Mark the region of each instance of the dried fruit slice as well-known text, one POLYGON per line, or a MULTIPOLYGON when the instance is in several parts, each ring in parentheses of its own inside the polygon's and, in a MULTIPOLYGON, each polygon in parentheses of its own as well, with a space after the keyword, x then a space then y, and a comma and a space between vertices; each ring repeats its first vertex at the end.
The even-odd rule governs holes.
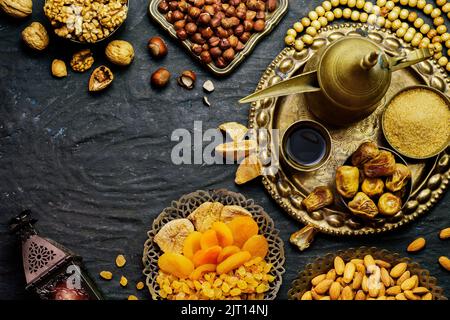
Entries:
POLYGON ((224 123, 219 126, 219 129, 224 132, 234 141, 239 141, 243 140, 245 136, 249 129, 245 126, 236 122, 226 122, 228 123, 224 123))
POLYGON ((192 259, 193 263, 194 263, 195 267, 206 264, 216 264, 217 262, 218 257, 222 250, 223 249, 219 246, 214 246, 206 249, 202 249, 196 252, 192 259))
POLYGON ((183 249, 183 255, 190 259, 192 259, 192 258, 197 251, 201 249, 200 240, 202 236, 202 232, 194 231, 185 239, 183 249))
POLYGON ((264 259, 267 254, 269 249, 267 239, 262 235, 255 235, 251 237, 243 244, 242 250, 250 252, 253 258, 254 257, 260 257, 264 259))
POLYGON ((180 254, 168 252, 160 256, 158 260, 158 266, 163 272, 168 273, 180 278, 187 278, 194 270, 194 264, 187 258, 180 254))
POLYGON ((223 205, 219 202, 205 202, 192 212, 187 218, 192 221, 195 226, 195 230, 202 232, 209 230, 214 222, 219 221, 220 215, 221 210, 222 212, 223 205))
POLYGON ((232 232, 235 245, 241 248, 248 239, 253 236, 258 234, 259 229, 257 224, 252 218, 248 217, 237 217, 228 223, 228 227, 230 228, 232 232))
POLYGON ((218 246, 219 244, 219 242, 217 234, 215 230, 210 229, 203 233, 201 237, 200 242, 201 249, 206 249, 214 246, 218 246))
POLYGON ((230 256, 241 251, 239 247, 232 245, 223 248, 217 259, 217 262, 220 263, 230 256))
POLYGON ((243 184, 254 179, 262 174, 262 168, 260 160, 256 154, 253 154, 243 160, 239 166, 236 172, 235 183, 238 184, 243 184))
POLYGON ((237 205, 225 205, 222 210, 220 214, 220 221, 222 221, 226 223, 239 216, 245 216, 252 217, 251 213, 249 211, 242 207, 237 205))
POLYGON ((232 255, 219 264, 216 269, 217 274, 225 274, 239 267, 249 260, 251 259, 251 254, 247 251, 242 251, 232 255))
POLYGON ((192 280, 197 280, 201 278, 204 273, 211 272, 215 272, 216 270, 216 265, 214 264, 203 264, 205 265, 201 265, 194 270, 190 275, 189 278, 192 280))
POLYGON ((217 241, 218 239, 218 244, 222 247, 224 247, 232 245, 234 241, 232 232, 231 230, 224 222, 218 221, 219 222, 215 222, 212 226, 213 231, 214 229, 216 236, 217 241))
POLYGON ((194 225, 187 219, 177 219, 170 221, 162 227, 160 231, 155 235, 154 240, 156 242, 163 252, 167 252, 182 253, 183 249, 184 242, 188 235, 194 231, 194 225))
POLYGON ((215 152, 222 155, 228 159, 232 159, 238 161, 249 156, 249 155, 254 153, 257 149, 257 144, 255 140, 244 140, 239 142, 235 141, 222 144, 215 147, 215 152))

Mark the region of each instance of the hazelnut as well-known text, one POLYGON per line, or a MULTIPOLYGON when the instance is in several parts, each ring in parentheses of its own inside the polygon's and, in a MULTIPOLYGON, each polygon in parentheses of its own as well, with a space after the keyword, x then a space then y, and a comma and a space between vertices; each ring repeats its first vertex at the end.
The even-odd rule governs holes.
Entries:
POLYGON ((167 21, 170 23, 174 23, 175 21, 174 16, 172 11, 169 11, 165 16, 167 21))
POLYGON ((210 26, 213 28, 216 28, 220 26, 221 24, 221 20, 223 20, 219 17, 213 17, 210 22, 210 26))
POLYGON ((178 3, 178 7, 181 12, 186 13, 187 13, 188 9, 190 8, 189 4, 185 1, 181 1, 178 3))
POLYGON ((222 50, 218 47, 215 47, 211 48, 209 52, 210 52, 211 57, 215 59, 221 56, 222 54, 222 50))
POLYGON ((88 88, 90 92, 95 92, 103 90, 109 86, 112 82, 114 80, 114 76, 111 70, 107 67, 103 65, 102 65, 93 70, 93 71, 89 79, 89 83, 88 88))
POLYGON ((202 53, 203 49, 201 45, 197 44, 193 44, 191 47, 191 51, 196 55, 200 55, 202 53))
POLYGON ((246 18, 247 7, 246 7, 244 3, 240 3, 237 8, 236 11, 236 16, 240 19, 242 20, 246 18))
POLYGON ((245 20, 243 24, 244 28, 244 31, 249 31, 253 30, 253 22, 248 20, 245 20))
POLYGON ((216 12, 215 8, 211 5, 206 5, 203 9, 204 12, 210 14, 210 16, 213 16, 216 12))
POLYGON ((215 61, 215 65, 219 68, 223 69, 224 68, 228 65, 228 63, 223 57, 220 57, 215 61))
POLYGON ((185 70, 187 71, 183 71, 181 75, 178 77, 177 81, 180 86, 189 90, 193 89, 195 85, 196 77, 196 75, 193 71, 189 70, 185 70))
POLYGON ((204 51, 208 51, 210 47, 208 47, 210 46, 206 43, 202 45, 202 50, 204 51))
POLYGON ((189 16, 194 19, 197 19, 200 15, 202 11, 202 10, 197 7, 190 7, 189 10, 189 16))
POLYGON ((176 21, 173 25, 175 30, 183 29, 184 28, 186 24, 186 20, 180 20, 176 21))
POLYGON ((231 61, 235 58, 235 52, 233 48, 230 48, 226 50, 223 53, 223 58, 228 61, 230 62, 231 61))
POLYGON ((234 35, 238 36, 238 37, 242 35, 245 30, 244 26, 241 24, 237 26, 233 29, 234 35))
POLYGON ((221 27, 218 27, 216 30, 216 35, 220 38, 227 38, 229 34, 228 35, 228 31, 221 27))
POLYGON ((186 40, 188 36, 188 35, 185 29, 179 29, 181 30, 177 30, 176 33, 177 37, 181 40, 186 40))
POLYGON ((263 20, 256 20, 253 26, 254 30, 257 32, 263 31, 265 28, 265 21, 263 20))
POLYGON ((22 31, 22 37, 23 41, 27 44, 27 46, 35 50, 40 51, 46 49, 49 43, 49 37, 45 28, 41 23, 37 22, 33 22, 22 31))
POLYGON ((170 72, 165 68, 162 67, 158 69, 151 75, 151 85, 155 87, 160 88, 164 87, 169 83, 170 77, 170 72))
POLYGON ((215 0, 205 0, 205 4, 207 5, 211 5, 215 3, 217 1, 215 0))
POLYGON ((231 6, 227 3, 223 3, 222 5, 221 3, 221 10, 226 12, 226 10, 231 6))
POLYGON ((231 47, 234 48, 236 47, 239 41, 239 39, 234 35, 230 35, 232 36, 228 37, 228 41, 229 41, 231 47))
POLYGON ((190 22, 186 24, 185 29, 188 34, 191 35, 197 32, 197 25, 195 23, 191 22, 190 22))
POLYGON ((228 39, 222 39, 220 42, 219 46, 221 50, 226 50, 231 47, 230 42, 229 43, 228 39))
POLYGON ((236 52, 239 52, 243 50, 245 46, 241 41, 239 41, 235 49, 236 52))
POLYGON ((204 6, 205 4, 205 0, 194 0, 194 6, 200 8, 204 6))
POLYGON ((218 46, 220 42, 220 38, 215 36, 211 37, 208 41, 209 45, 212 47, 218 46))
POLYGON ((184 19, 184 15, 181 11, 177 10, 176 10, 172 12, 174 21, 176 21, 184 19))
POLYGON ((246 2, 248 8, 252 10, 256 10, 255 11, 259 9, 258 0, 248 0, 247 3, 246 2))
POLYGON ((204 12, 202 13, 201 13, 198 19, 198 23, 204 25, 208 25, 210 23, 211 19, 211 15, 209 13, 205 12, 204 12))
POLYGON ((229 0, 230 5, 235 6, 237 6, 243 4, 242 2, 241 4, 241 0, 229 0))
POLYGON ((167 2, 168 1, 161 1, 158 5, 158 11, 163 14, 167 13, 169 10, 169 6, 167 2))
POLYGON ((203 39, 202 35, 199 33, 195 33, 191 38, 192 42, 202 45, 206 42, 205 39, 203 39))
POLYGON ((207 51, 203 51, 200 55, 201 61, 206 64, 210 63, 212 60, 210 53, 207 51))
POLYGON ((178 1, 170 1, 168 4, 169 10, 174 11, 178 9, 178 1))
POLYGON ((228 29, 236 26, 239 25, 240 22, 238 18, 236 17, 231 17, 229 18, 223 18, 221 21, 221 26, 226 29, 228 29))
POLYGON ((132 45, 128 42, 123 40, 114 40, 107 45, 105 49, 105 54, 109 61, 117 65, 124 66, 129 65, 133 61, 134 55, 134 49, 132 45))
POLYGON ((247 10, 245 20, 249 20, 251 21, 255 19, 256 15, 256 11, 251 10, 247 10))
POLYGON ((167 45, 166 44, 162 38, 158 36, 157 36, 150 38, 148 42, 148 47, 153 58, 161 58, 167 55, 168 51, 167 45))
POLYGON ((225 13, 227 15, 225 16, 232 17, 236 16, 236 8, 234 6, 230 6, 228 9, 227 8, 225 13))
POLYGON ((17 18, 23 18, 29 16, 32 12, 32 0, 0 0, 0 8, 7 14, 12 17, 17 18))
POLYGON ((264 11, 258 11, 256 15, 256 19, 265 19, 266 17, 266 15, 264 11))
POLYGON ((275 10, 277 6, 277 0, 267 0, 267 10, 270 12, 276 11, 275 10))
POLYGON ((58 59, 54 59, 51 65, 51 72, 53 76, 59 78, 66 77, 67 75, 67 70, 66 65, 64 61, 58 59))
POLYGON ((250 38, 251 37, 251 33, 249 32, 244 32, 239 38, 239 40, 245 44, 250 38))
POLYGON ((209 27, 205 28, 201 31, 201 34, 204 39, 208 39, 212 37, 214 34, 213 30, 209 27))

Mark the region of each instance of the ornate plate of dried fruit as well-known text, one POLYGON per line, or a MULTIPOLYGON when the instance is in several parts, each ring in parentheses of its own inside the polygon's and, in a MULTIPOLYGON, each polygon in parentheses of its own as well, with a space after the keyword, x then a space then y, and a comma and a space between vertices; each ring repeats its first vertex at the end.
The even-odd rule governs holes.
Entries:
POLYGON ((175 1, 161 0, 151 0, 149 6, 149 12, 152 18, 173 37, 180 40, 184 47, 197 59, 216 75, 227 75, 239 65, 251 52, 259 41, 275 27, 287 11, 288 5, 288 0, 232 0, 228 1, 204 0, 179 0, 175 1))
POLYGON ((144 246, 143 258, 144 274, 147 278, 146 283, 153 299, 185 300, 266 299, 274 299, 282 282, 283 266, 285 260, 283 242, 279 236, 273 221, 262 208, 240 194, 224 190, 198 191, 184 196, 162 212, 154 221, 144 246))
MULTIPOLYGON (((380 103, 361 118, 339 126, 322 123, 331 135, 331 156, 326 164, 311 172, 291 170, 282 160, 277 173, 263 176, 263 183, 270 194, 284 210, 299 221, 314 228, 308 229, 335 235, 362 235, 379 233, 395 229, 415 219, 430 209, 447 189, 450 175, 448 136, 440 137, 441 128, 448 133, 448 101, 444 95, 433 100, 439 102, 440 106, 420 102, 420 108, 438 107, 444 116, 443 120, 433 116, 434 109, 420 114, 431 117, 428 123, 422 122, 419 126, 405 130, 408 121, 428 121, 426 117, 422 119, 415 114, 413 119, 406 119, 400 114, 408 114, 401 107, 397 117, 403 127, 400 133, 416 135, 416 139, 422 139, 421 133, 416 133, 418 128, 430 127, 425 136, 440 140, 435 145, 429 144, 428 155, 420 160, 408 158, 402 150, 408 150, 407 156, 413 152, 403 145, 389 145, 383 134, 383 127, 391 132, 385 132, 393 142, 398 130, 393 127, 396 108, 388 101, 404 88, 422 85, 449 94, 449 80, 445 71, 433 60, 426 60, 415 65, 393 72, 388 86, 380 103), (355 159, 354 168, 342 168, 346 160, 360 148, 366 156, 376 151, 377 157, 366 163, 357 159, 360 155, 352 155, 355 159), (396 165, 392 152, 387 151, 378 156, 378 146, 393 149, 402 154, 407 162, 407 170, 401 165, 396 165), (350 190, 353 208, 341 200, 346 188, 350 190), (360 146, 365 141, 373 141, 373 149, 360 146), (405 196, 405 185, 412 183, 409 198, 405 196), (370 217, 360 208, 372 208, 374 215, 370 217), (305 200, 318 186, 324 186, 332 193, 319 189, 305 200), (391 111, 384 118, 385 124, 381 124, 382 115, 387 108, 391 111), (367 191, 357 193, 358 200, 352 198, 364 185, 367 191), (433 121, 444 121, 443 125, 434 126, 433 121), (354 181, 354 188, 342 185, 354 181), (320 198, 329 194, 331 201, 320 198), (328 207, 321 205, 319 201, 325 201, 328 207), (381 193, 377 194, 376 187, 381 187, 381 193), (361 185, 363 178, 371 179, 361 185), (387 180, 375 179, 382 175, 387 180), (397 209, 390 207, 384 205, 395 205, 397 209), (380 196, 384 191, 388 196, 380 196), (373 191, 374 195, 366 196, 373 191), (352 179, 352 169, 355 174, 352 179)), ((298 51, 293 48, 286 48, 279 54, 264 73, 257 87, 258 91, 304 72, 305 64, 332 44, 346 38, 366 38, 390 59, 397 59, 413 52, 411 45, 398 38, 387 29, 361 24, 343 24, 321 28, 309 47, 298 51)), ((321 107, 307 103, 308 94, 292 94, 281 98, 267 98, 252 103, 249 116, 249 129, 279 129, 279 137, 273 137, 269 131, 270 147, 267 154, 274 150, 274 140, 280 141, 286 129, 299 120, 319 120, 310 110, 321 107)), ((329 120, 345 121, 341 113, 329 120)), ((330 86, 340 81, 339 74, 330 86)), ((328 72, 319 66, 318 75, 322 72, 328 72)), ((355 80, 354 87, 361 87, 355 80)), ((369 65, 372 57, 368 56, 369 65)))

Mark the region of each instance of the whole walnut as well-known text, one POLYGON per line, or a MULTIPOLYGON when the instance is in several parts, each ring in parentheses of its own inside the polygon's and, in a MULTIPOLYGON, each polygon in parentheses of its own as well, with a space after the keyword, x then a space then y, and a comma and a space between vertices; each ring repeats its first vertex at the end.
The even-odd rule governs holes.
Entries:
POLYGON ((0 0, 0 7, 4 12, 10 16, 17 18, 23 18, 29 16, 32 12, 32 0, 0 0))
POLYGON ((124 66, 129 65, 132 61, 134 57, 134 51, 133 47, 129 42, 122 40, 114 40, 108 44, 105 50, 105 54, 109 61, 117 65, 124 66))
POLYGON ((22 38, 25 43, 31 48, 35 50, 41 51, 48 47, 49 41, 49 37, 47 32, 45 28, 41 23, 37 22, 33 22, 27 27, 22 31, 22 38))

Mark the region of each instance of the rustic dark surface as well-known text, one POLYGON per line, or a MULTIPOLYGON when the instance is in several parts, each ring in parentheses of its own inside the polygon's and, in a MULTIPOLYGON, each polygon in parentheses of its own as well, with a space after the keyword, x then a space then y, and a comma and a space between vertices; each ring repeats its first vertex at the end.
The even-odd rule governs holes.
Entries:
MULTIPOLYGON (((147 0, 132 0, 128 21, 114 37, 132 42, 136 52, 135 62, 128 68, 111 68, 117 77, 111 88, 103 93, 92 95, 87 92, 88 73, 78 74, 70 71, 66 79, 58 80, 50 76, 51 59, 60 58, 67 60, 78 46, 52 37, 50 48, 43 53, 29 52, 20 41, 20 31, 32 21, 40 21, 49 26, 42 12, 42 0, 35 1, 32 17, 17 22, 0 13, 0 290, 0 299, 19 299, 31 297, 25 292, 19 242, 7 230, 9 218, 27 208, 33 209, 40 232, 81 254, 87 266, 107 299, 123 299, 136 292, 133 285, 141 279, 141 254, 147 231, 158 213, 181 195, 199 189, 225 188, 242 193, 264 207, 273 218, 286 244, 286 274, 278 297, 285 300, 291 282, 302 267, 316 257, 335 250, 363 245, 380 247, 406 254, 405 249, 409 242, 420 235, 428 238, 427 249, 412 257, 435 275, 450 296, 450 276, 437 263, 438 256, 450 254, 449 243, 439 240, 437 234, 441 228, 449 226, 449 198, 448 194, 425 216, 401 229, 389 234, 360 238, 337 238, 319 235, 310 249, 302 254, 288 243, 288 237, 301 226, 283 212, 270 198, 258 180, 240 188, 233 183, 236 166, 172 165, 170 158, 171 147, 176 143, 169 140, 175 128, 185 128, 192 132, 194 121, 203 121, 203 128, 214 128, 226 121, 247 122, 248 108, 237 104, 238 99, 253 91, 263 71, 283 47, 284 31, 320 1, 291 1, 288 13, 274 32, 258 45, 252 55, 228 78, 214 80, 217 90, 209 96, 212 108, 205 107, 201 101, 203 94, 200 86, 191 91, 180 89, 173 77, 169 87, 159 92, 151 88, 149 82, 150 72, 164 65, 175 75, 186 69, 197 71, 199 83, 214 78, 190 58, 186 52, 150 20, 146 13, 147 0), (149 37, 161 33, 168 42, 170 53, 163 61, 153 61, 147 52, 146 42, 149 37), (124 253, 128 259, 126 267, 119 271, 113 264, 118 253, 124 253), (109 283, 97 279, 101 269, 115 272, 115 279, 109 283), (117 284, 120 273, 128 277, 130 285, 125 290, 117 284)), ((94 46, 96 66, 104 62, 103 53, 105 42, 94 46)), ((149 298, 145 290, 136 294, 141 298, 149 298)))

